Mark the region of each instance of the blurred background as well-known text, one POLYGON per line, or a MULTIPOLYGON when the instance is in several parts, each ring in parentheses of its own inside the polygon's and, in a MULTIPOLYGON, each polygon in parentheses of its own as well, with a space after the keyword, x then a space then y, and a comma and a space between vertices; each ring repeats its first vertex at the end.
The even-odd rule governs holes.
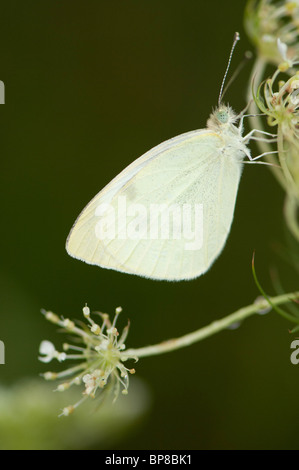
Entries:
MULTIPOLYGON (((42 307, 71 318, 79 318, 86 301, 91 309, 112 312, 118 305, 123 307, 120 325, 130 319, 131 327, 127 347, 140 347, 185 334, 253 302, 259 294, 253 280, 251 269, 252 252, 256 249, 256 268, 260 280, 269 294, 275 294, 269 272, 273 266, 277 267, 286 292, 298 289, 297 274, 282 259, 274 248, 285 241, 282 211, 284 195, 268 168, 261 165, 244 165, 233 225, 225 250, 207 274, 193 281, 176 283, 156 282, 87 265, 68 256, 64 248, 66 238, 76 217, 93 196, 134 159, 157 144, 180 133, 204 127, 211 110, 216 104, 235 30, 242 35, 233 59, 232 70, 239 64, 245 51, 251 48, 243 31, 243 2, 189 0, 139 1, 33 1, 19 2, 12 0, 2 5, 0 78, 6 85, 6 105, 1 107, 1 186, 0 338, 6 345, 6 364, 0 366, 0 382, 7 396, 13 397, 20 381, 33 376, 39 384, 38 374, 49 369, 37 361, 39 344, 44 339, 52 340, 59 349, 65 338, 56 334, 56 327, 45 321, 39 311, 42 307)), ((289 324, 274 313, 250 318, 238 330, 228 330, 182 351, 140 360, 136 366, 137 376, 142 382, 142 405, 120 434, 117 414, 114 409, 114 428, 104 440, 101 432, 74 444, 65 439, 77 416, 57 420, 58 409, 53 405, 50 417, 42 414, 34 426, 37 435, 45 434, 45 443, 33 440, 24 443, 17 432, 1 442, 4 448, 57 448, 58 435, 60 448, 133 449, 297 449, 299 366, 291 365, 289 324), (48 419, 57 431, 47 435, 48 419)), ((226 98, 237 112, 244 108, 247 82, 250 71, 249 64, 229 89, 226 98)), ((11 418, 0 419, 0 443, 19 409, 11 400, 11 418)), ((19 423, 20 433, 32 427, 32 413, 26 413, 19 423)), ((39 391, 40 407, 49 405, 49 394, 39 391)), ((66 392, 58 397, 63 407, 71 401, 66 392)), ((129 395, 139 394, 132 381, 129 395)), ((87 415, 81 412, 86 424, 82 432, 88 429, 87 415)), ((61 370, 61 365, 52 364, 50 369, 61 370)))

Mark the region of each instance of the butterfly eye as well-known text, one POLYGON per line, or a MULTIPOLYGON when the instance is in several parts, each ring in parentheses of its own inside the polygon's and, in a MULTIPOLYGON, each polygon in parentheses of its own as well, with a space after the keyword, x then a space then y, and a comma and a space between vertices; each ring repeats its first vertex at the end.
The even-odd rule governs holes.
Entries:
POLYGON ((228 119, 228 113, 225 111, 218 111, 216 115, 217 119, 223 124, 227 123, 228 119))

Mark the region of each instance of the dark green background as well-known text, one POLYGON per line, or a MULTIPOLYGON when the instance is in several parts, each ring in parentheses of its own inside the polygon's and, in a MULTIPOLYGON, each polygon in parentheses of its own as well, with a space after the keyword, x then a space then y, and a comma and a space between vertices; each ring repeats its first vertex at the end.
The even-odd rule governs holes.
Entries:
MULTIPOLYGON (((0 55, 0 77, 6 85, 6 105, 1 107, 1 194, 0 337, 6 344, 6 366, 0 366, 0 382, 11 383, 24 376, 36 376, 44 367, 37 361, 38 345, 46 337, 59 345, 62 340, 38 312, 43 307, 69 317, 79 317, 86 301, 91 308, 112 312, 119 304, 124 308, 122 324, 130 317, 131 329, 127 346, 138 347, 185 334, 254 301, 258 294, 251 272, 252 251, 256 249, 256 267, 264 288, 274 294, 269 274, 271 265, 277 266, 287 291, 296 290, 297 277, 274 253, 272 246, 283 241, 282 192, 267 167, 245 165, 240 187, 232 230, 224 252, 206 275, 193 281, 177 283, 156 282, 87 265, 69 257, 64 250, 65 239, 75 219, 87 202, 130 162, 161 141, 189 130, 203 127, 217 99, 234 32, 239 30, 242 38, 233 59, 233 69, 240 61, 244 52, 250 47, 242 28, 244 3, 239 1, 170 0, 132 1, 11 1, 1 4, 0 55)), ((147 382, 153 397, 152 406, 145 421, 115 447, 130 449, 182 449, 297 448, 299 367, 290 363, 290 326, 274 313, 249 319, 237 331, 226 331, 192 347, 163 356, 142 359, 136 366, 137 374, 147 382)), ((245 91, 250 70, 248 65, 228 92, 226 97, 237 112, 245 106, 245 91)))

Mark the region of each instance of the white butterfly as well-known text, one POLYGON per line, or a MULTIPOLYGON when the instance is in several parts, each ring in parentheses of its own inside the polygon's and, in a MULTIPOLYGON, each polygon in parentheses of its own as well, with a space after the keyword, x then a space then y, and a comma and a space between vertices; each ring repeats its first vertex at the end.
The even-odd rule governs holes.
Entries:
POLYGON ((207 128, 184 133, 164 142, 150 150, 131 164, 107 185, 85 208, 76 221, 68 237, 66 247, 68 253, 73 257, 95 265, 153 279, 175 281, 195 278, 206 272, 220 254, 224 246, 231 227, 238 188, 245 156, 251 159, 249 150, 246 145, 249 136, 242 137, 242 121, 236 126, 237 117, 230 107, 221 103, 221 92, 219 106, 211 115, 207 123, 207 128), (184 213, 184 208, 195 209, 188 212, 189 219, 184 220, 188 225, 188 230, 182 232, 182 221, 184 213))

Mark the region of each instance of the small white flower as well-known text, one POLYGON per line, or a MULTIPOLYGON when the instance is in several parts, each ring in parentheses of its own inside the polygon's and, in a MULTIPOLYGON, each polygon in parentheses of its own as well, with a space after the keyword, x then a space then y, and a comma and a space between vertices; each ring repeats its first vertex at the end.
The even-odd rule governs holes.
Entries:
POLYGON ((84 308, 83 306, 83 314, 85 318, 89 318, 90 316, 90 310, 88 306, 86 304, 84 308))
POLYGON ((60 353, 56 350, 54 345, 50 341, 44 340, 41 344, 38 352, 46 357, 39 357, 40 362, 48 363, 52 361, 52 359, 56 358, 59 362, 63 362, 66 358, 66 354, 64 353, 60 353))
POLYGON ((40 344, 39 353, 41 354, 45 356, 46 357, 39 357, 39 359, 41 362, 48 363, 55 357, 56 350, 54 344, 49 341, 45 340, 40 344))
MULTIPOLYGON (((290 103, 295 107, 297 107, 299 104, 299 90, 295 90, 290 96, 290 103)), ((297 124, 297 120, 295 117, 294 122, 295 126, 297 124)))
POLYGON ((278 67, 280 71, 285 72, 289 69, 293 67, 293 61, 288 58, 288 47, 286 43, 282 42, 280 38, 278 38, 277 41, 277 45, 278 51, 283 61, 284 62, 280 63, 278 67))
POLYGON ((85 391, 86 395, 90 395, 93 393, 95 386, 95 378, 90 374, 85 374, 87 375, 83 376, 83 382, 85 385, 85 391))
POLYGON ((108 339, 103 339, 100 344, 101 345, 96 346, 95 349, 97 352, 106 351, 109 349, 109 345, 110 343, 108 339))
POLYGON ((284 42, 283 43, 279 37, 277 40, 277 44, 278 50, 281 56, 284 61, 288 61, 287 54, 288 47, 287 46, 284 42))
POLYGON ((101 331, 100 326, 95 323, 94 323, 91 328, 91 332, 95 334, 96 335, 100 335, 101 331))

